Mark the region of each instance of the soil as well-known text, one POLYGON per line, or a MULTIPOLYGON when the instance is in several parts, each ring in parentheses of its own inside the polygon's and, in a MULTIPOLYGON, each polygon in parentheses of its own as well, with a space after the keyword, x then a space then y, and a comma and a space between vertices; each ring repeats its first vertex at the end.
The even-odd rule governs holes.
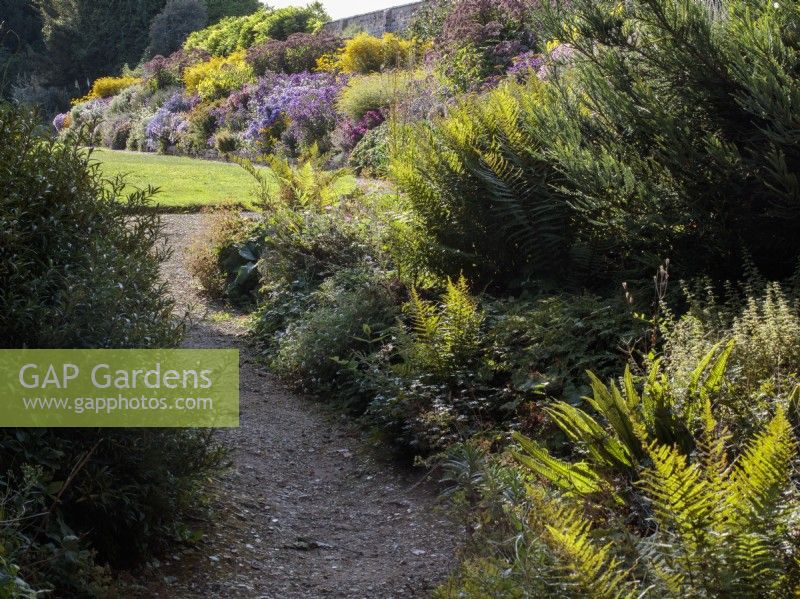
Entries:
POLYGON ((231 467, 212 482, 213 522, 197 523, 204 536, 153 562, 133 586, 141 596, 178 598, 197 597, 240 597, 274 599, 342 597, 375 599, 428 597, 453 567, 459 532, 444 514, 433 486, 422 471, 408 469, 378 456, 347 419, 325 410, 322 403, 290 393, 257 361, 257 350, 247 337, 245 318, 204 299, 185 267, 186 247, 201 236, 210 216, 202 214, 163 215, 173 253, 162 272, 181 308, 191 305, 197 318, 188 331, 185 347, 240 349, 240 429, 219 429, 217 438, 230 448, 231 467))

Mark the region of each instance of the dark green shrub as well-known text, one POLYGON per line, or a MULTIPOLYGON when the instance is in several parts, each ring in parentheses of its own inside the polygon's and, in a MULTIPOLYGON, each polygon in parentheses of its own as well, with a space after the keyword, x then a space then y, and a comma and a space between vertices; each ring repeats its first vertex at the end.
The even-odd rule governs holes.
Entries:
POLYGON ((719 5, 683 0, 673 3, 657 0, 640 0, 624 3, 575 1, 565 23, 560 15, 549 25, 573 55, 574 69, 558 83, 564 103, 546 129, 560 141, 551 150, 574 206, 606 231, 613 231, 628 261, 648 260, 653 264, 667 255, 682 274, 711 274, 718 279, 738 277, 744 249, 769 278, 782 278, 792 273, 800 250, 797 172, 800 167, 800 152, 789 131, 800 110, 793 99, 800 89, 797 54, 800 49, 800 14, 781 5, 735 0, 719 5))
MULTIPOLYGON (((6 105, 0 107, 0 185, 3 190, 0 200, 0 347, 11 348, 172 347, 181 339, 182 321, 173 317, 173 302, 159 278, 159 267, 164 258, 158 215, 146 209, 152 191, 145 190, 122 196, 123 180, 105 181, 87 152, 72 137, 57 143, 42 136, 32 115, 6 105)), ((103 573, 91 564, 94 551, 98 560, 127 564, 181 533, 180 517, 198 506, 199 487, 210 470, 219 464, 220 452, 206 433, 160 429, 3 429, 0 433, 0 494, 8 501, 16 496, 23 505, 5 505, 0 531, 3 563, 19 564, 23 576, 37 586, 55 585, 59 596, 92 595, 104 582, 103 573), (25 518, 13 518, 25 507, 25 518)))
POLYGON ((239 143, 238 137, 230 131, 220 131, 215 134, 214 139, 215 147, 220 154, 227 154, 235 152, 237 150, 239 143))
POLYGON ((367 131, 353 149, 348 158, 349 165, 359 174, 366 177, 384 177, 388 175, 389 165, 389 145, 392 125, 388 122, 384 122, 376 127, 367 131))
POLYGON ((355 413, 362 413, 369 399, 362 392, 358 357, 376 350, 380 345, 380 340, 392 324, 399 313, 399 300, 394 282, 387 274, 366 264, 359 267, 338 270, 334 275, 326 279, 307 299, 309 307, 303 317, 293 320, 279 336, 271 363, 272 367, 284 380, 296 388, 308 390, 342 404, 355 413))

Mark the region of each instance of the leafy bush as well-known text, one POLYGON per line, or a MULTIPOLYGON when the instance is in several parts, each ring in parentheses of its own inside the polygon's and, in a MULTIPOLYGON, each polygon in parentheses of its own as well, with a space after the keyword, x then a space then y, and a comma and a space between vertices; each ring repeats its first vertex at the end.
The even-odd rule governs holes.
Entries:
POLYGON ((98 99, 109 98, 116 95, 126 88, 139 84, 142 80, 140 78, 129 76, 123 76, 119 77, 102 77, 95 80, 89 92, 86 96, 72 100, 71 103, 75 105, 98 99))
POLYGON ((167 88, 181 83, 184 71, 190 66, 207 61, 210 57, 209 53, 199 50, 193 50, 189 51, 179 50, 166 57, 157 55, 141 67, 148 86, 155 90, 167 88))
POLYGON ((800 214, 795 203, 798 148, 787 135, 787 124, 797 113, 797 105, 787 101, 799 87, 795 58, 800 41, 793 33, 800 25, 800 14, 769 4, 756 5, 740 0, 726 3, 723 16, 703 3, 644 1, 622 6, 578 0, 566 15, 555 15, 549 28, 575 54, 570 76, 558 78, 564 102, 548 130, 561 132, 552 152, 575 204, 627 246, 625 253, 654 262, 667 254, 685 275, 714 273, 719 279, 738 276, 744 247, 760 270, 775 280, 792 274, 800 246, 795 232, 800 214))
POLYGON ((336 53, 321 57, 317 66, 323 70, 336 70, 347 73, 355 73, 366 74, 379 71, 385 68, 407 67, 415 63, 425 48, 413 40, 405 40, 391 33, 385 33, 380 39, 365 33, 360 33, 350 39, 345 41, 344 46, 336 53))
POLYGON ((298 73, 305 71, 312 71, 315 67, 318 60, 324 55, 336 51, 343 45, 343 41, 340 37, 324 32, 314 34, 302 33, 295 33, 289 36, 285 41, 277 40, 272 40, 250 47, 247 52, 247 59, 257 75, 263 75, 267 72, 298 73))
POLYGON ((388 175, 389 159, 389 138, 391 134, 391 123, 385 122, 376 127, 365 131, 353 149, 348 158, 349 164, 358 174, 368 177, 384 177, 388 175))
POLYGON ((209 148, 209 141, 216 128, 216 119, 214 115, 213 109, 209 104, 200 103, 188 112, 188 123, 186 131, 179 140, 178 144, 180 149, 184 152, 190 154, 204 154, 209 148))
POLYGON ((237 17, 228 17, 209 27, 191 34, 183 45, 185 50, 197 49, 204 50, 215 56, 225 56, 248 48, 271 39, 284 40, 294 33, 312 33, 318 30, 328 18, 320 3, 312 3, 303 8, 291 7, 276 9, 263 8, 249 15, 237 17))
POLYGON ((132 126, 130 119, 126 116, 123 116, 112 119, 105 118, 101 126, 100 138, 103 145, 115 150, 124 150, 127 146, 127 142, 131 132, 132 126))
POLYGON ((398 312, 398 301, 393 281, 382 271, 367 264, 350 269, 342 268, 326 279, 308 297, 308 311, 305 316, 288 324, 277 340, 270 366, 285 381, 296 388, 310 390, 322 395, 333 394, 332 400, 345 403, 347 408, 359 414, 365 409, 365 398, 359 393, 360 373, 352 368, 352 361, 360 354, 374 350, 377 344, 376 340, 391 326, 398 312))
POLYGON ((322 73, 314 74, 300 73, 293 75, 273 75, 261 78, 257 84, 246 89, 242 95, 231 99, 229 105, 239 114, 246 111, 244 137, 272 149, 280 141, 286 153, 296 155, 316 144, 319 150, 326 151, 330 146, 330 134, 335 127, 336 119, 335 101, 338 93, 345 82, 343 78, 334 74, 322 73))
POLYGON ((188 94, 197 93, 203 100, 214 100, 222 97, 234 90, 239 88, 253 80, 254 76, 252 69, 246 61, 244 52, 238 52, 226 57, 213 57, 207 61, 186 68, 183 75, 183 80, 188 94))
POLYGON ((345 120, 341 121, 333 135, 336 146, 342 151, 347 152, 351 150, 355 147, 368 131, 382 124, 385 119, 383 112, 379 111, 368 111, 356 122, 345 120))
POLYGON ((535 108, 548 93, 543 84, 535 80, 523 86, 510 83, 479 98, 470 98, 451 108, 447 117, 435 120, 431 126, 423 123, 413 126, 402 144, 394 144, 390 173, 400 189, 406 194, 426 233, 438 246, 422 259, 432 271, 451 276, 463 272, 480 284, 491 283, 502 290, 518 285, 528 276, 572 282, 594 267, 589 233, 581 240, 579 224, 568 201, 550 183, 557 176, 554 167, 542 152, 543 134, 535 108))
POLYGON ((337 103, 337 107, 340 112, 354 121, 360 120, 367 112, 385 110, 404 97, 404 93, 413 80, 419 80, 423 75, 418 72, 396 71, 377 73, 360 77, 351 77, 342 91, 337 103))
POLYGON ((460 90, 476 89, 488 78, 502 75, 510 64, 513 57, 523 52, 536 49, 538 28, 537 5, 527 0, 498 1, 494 0, 458 0, 451 2, 442 2, 429 8, 435 20, 428 25, 434 31, 439 30, 434 46, 437 57, 437 69, 442 73, 460 90))
MULTIPOLYGON (((7 348, 172 347, 179 341, 183 324, 172 316, 174 304, 159 278, 159 267, 164 258, 158 216, 145 208, 152 192, 146 189, 122 196, 123 180, 103 181, 98 166, 72 136, 56 142, 42 137, 34 115, 3 105, 0 109, 0 135, 6 142, 0 148, 0 183, 5 191, 0 206, 0 276, 4 282, 0 302, 0 344, 7 348)), ((180 533, 182 515, 198 506, 198 494, 204 477, 220 463, 220 452, 206 433, 160 429, 4 429, 0 435, 0 484, 4 514, 0 529, 4 565, 18 563, 21 575, 39 588, 53 584, 60 596, 95 595, 108 578, 91 564, 94 550, 100 559, 121 563, 137 559, 180 533)))

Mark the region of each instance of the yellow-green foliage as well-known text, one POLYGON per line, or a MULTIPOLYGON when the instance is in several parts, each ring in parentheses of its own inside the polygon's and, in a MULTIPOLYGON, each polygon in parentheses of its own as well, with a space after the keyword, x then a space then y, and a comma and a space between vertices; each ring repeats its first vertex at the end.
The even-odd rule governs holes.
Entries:
POLYGON ((85 96, 71 100, 71 104, 75 105, 95 99, 113 97, 123 90, 134 85, 141 83, 142 79, 130 76, 122 76, 120 77, 102 77, 95 80, 89 93, 85 96))
POLYGON ((480 97, 469 97, 449 109, 447 117, 412 125, 406 143, 392 145, 390 175, 408 199, 428 235, 438 243, 443 251, 429 255, 429 270, 452 276, 462 270, 472 282, 502 286, 518 279, 521 272, 557 279, 581 274, 591 265, 570 263, 572 257, 583 257, 590 262, 592 253, 587 247, 577 247, 576 231, 571 230, 571 207, 550 183, 555 176, 552 164, 543 159, 544 134, 539 112, 553 94, 551 86, 533 78, 524 85, 505 84, 480 97))
POLYGON ((410 82, 424 78, 424 73, 398 70, 393 70, 388 72, 370 74, 359 77, 353 77, 342 91, 337 104, 337 110, 357 122, 368 111, 373 110, 386 109, 404 97, 410 82))
MULTIPOLYGON (((699 306, 699 299, 690 293, 690 301, 695 304, 691 311, 675 322, 668 321, 664 328, 665 344, 663 366, 678 388, 690 387, 694 364, 712 348, 713 340, 723 337, 736 339, 730 358, 730 383, 723 391, 725 398, 718 408, 721 415, 746 430, 768 411, 775 395, 785 393, 799 382, 800 366, 800 316, 796 300, 790 300, 778 283, 769 283, 760 291, 751 291, 742 306, 733 310, 699 306)), ((708 299, 716 306, 713 296, 708 299)))
POLYGON ((245 51, 240 51, 225 57, 213 57, 207 61, 188 67, 184 73, 183 78, 187 93, 197 93, 205 100, 211 100, 219 98, 253 80, 254 76, 252 68, 245 60, 245 51))
POLYGON ((205 50, 216 56, 224 56, 270 39, 284 39, 293 33, 302 32, 312 33, 318 30, 328 17, 318 4, 311 4, 306 7, 289 7, 278 9, 263 8, 249 15, 238 17, 228 17, 209 27, 192 33, 184 43, 184 50, 196 49, 205 50))
POLYGON ((413 340, 406 349, 406 365, 421 372, 429 372, 436 375, 445 376, 468 361, 478 350, 480 329, 484 316, 483 312, 478 308, 477 301, 470 295, 467 281, 462 275, 455 282, 448 278, 446 290, 439 303, 431 302, 422 299, 416 289, 411 290, 411 299, 405 308, 410 315, 413 332, 413 340))
POLYGON ((257 182, 256 196, 262 208, 269 211, 288 209, 292 211, 311 209, 317 211, 324 211, 341 202, 345 198, 357 196, 361 193, 357 181, 348 169, 322 169, 321 159, 313 147, 306 160, 295 166, 285 157, 278 155, 268 155, 266 159, 269 176, 258 170, 247 160, 236 160, 257 182))
POLYGON ((386 33, 380 38, 365 33, 361 33, 346 41, 344 47, 333 55, 327 55, 320 58, 317 65, 319 70, 337 70, 342 72, 367 74, 389 68, 411 66, 421 55, 427 46, 416 41, 403 39, 391 33, 386 33))
POLYGON ((550 485, 528 487, 530 535, 545 544, 554 564, 549 575, 556 586, 566 584, 581 597, 637 597, 646 589, 654 597, 789 597, 800 579, 800 548, 794 538, 793 518, 797 510, 796 468, 799 448, 786 409, 797 410, 798 390, 775 401, 771 413, 750 440, 734 439, 722 422, 717 422, 712 406, 718 403, 726 383, 726 369, 733 345, 729 342, 724 349, 711 352, 695 367, 688 398, 655 368, 640 395, 627 371, 621 388, 593 380, 594 396, 588 401, 602 420, 563 402, 548 411, 585 461, 569 461, 552 457, 536 442, 517 435, 523 451, 516 455, 521 464, 550 485), (645 505, 653 523, 637 522, 634 530, 623 514, 645 505))

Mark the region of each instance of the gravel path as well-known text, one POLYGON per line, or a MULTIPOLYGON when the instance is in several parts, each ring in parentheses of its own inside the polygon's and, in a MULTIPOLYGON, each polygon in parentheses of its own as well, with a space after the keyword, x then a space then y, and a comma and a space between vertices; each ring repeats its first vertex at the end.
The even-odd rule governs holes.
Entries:
POLYGON ((186 247, 200 235, 208 217, 202 214, 166 215, 167 232, 174 251, 163 272, 180 304, 195 304, 195 311, 204 316, 190 328, 185 347, 240 349, 241 428, 219 431, 220 439, 232 448, 232 468, 215 482, 215 522, 210 524, 203 539, 148 569, 142 595, 150 597, 238 597, 279 599, 341 597, 354 598, 427 597, 452 567, 458 533, 437 508, 434 491, 419 482, 422 475, 379 460, 360 442, 358 431, 324 413, 318 404, 286 392, 254 358, 254 351, 248 344, 241 319, 227 315, 222 308, 204 303, 184 265, 186 247))

